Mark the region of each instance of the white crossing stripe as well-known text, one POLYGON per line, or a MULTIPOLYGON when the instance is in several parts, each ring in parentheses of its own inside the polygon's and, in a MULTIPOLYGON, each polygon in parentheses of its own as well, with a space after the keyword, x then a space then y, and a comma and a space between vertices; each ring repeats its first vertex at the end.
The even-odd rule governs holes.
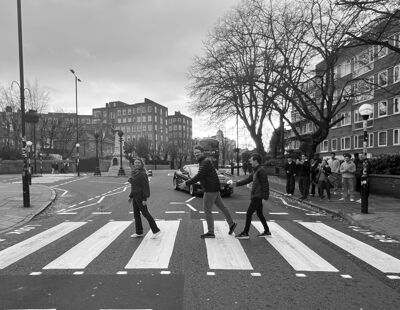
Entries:
POLYGON ((32 237, 1 251, 0 254, 0 270, 12 264, 34 252, 67 234, 85 224, 87 222, 64 222, 32 237))
POLYGON ((174 220, 172 221, 156 221, 157 225, 161 231, 160 235, 156 239, 152 239, 152 231, 148 232, 139 246, 136 250, 128 263, 125 267, 127 269, 166 269, 169 265, 170 258, 172 254, 175 241, 180 222, 179 220, 174 220))
MULTIPOLYGON (((239 240, 233 235, 228 235, 229 225, 224 221, 214 221, 214 229, 216 238, 205 238, 209 267, 210 269, 239 270, 254 270, 239 240)), ((202 221, 205 234, 208 230, 206 221, 202 221)))
POLYGON ((132 222, 130 221, 112 221, 114 222, 109 222, 94 233, 56 259, 48 264, 42 269, 83 269, 113 242, 132 222))
POLYGON ((339 231, 332 228, 322 223, 306 222, 301 222, 300 224, 329 241, 353 255, 384 273, 400 273, 400 260, 362 242, 339 231))
MULTIPOLYGON (((272 237, 265 238, 285 259, 296 271, 313 271, 334 272, 338 272, 338 270, 328 262, 280 226, 274 222, 268 222, 268 225, 272 233, 272 237)), ((260 233, 265 231, 261 223, 262 222, 253 222, 253 224, 260 233)))

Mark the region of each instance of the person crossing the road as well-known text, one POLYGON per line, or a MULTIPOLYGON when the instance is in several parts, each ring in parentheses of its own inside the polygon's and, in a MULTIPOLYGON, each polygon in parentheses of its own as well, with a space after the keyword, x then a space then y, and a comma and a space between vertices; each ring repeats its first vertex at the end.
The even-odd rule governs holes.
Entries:
POLYGON ((266 236, 271 235, 270 231, 265 218, 263 214, 263 205, 262 200, 268 200, 269 196, 269 184, 267 172, 262 168, 261 163, 261 156, 258 154, 252 154, 249 161, 253 169, 253 171, 248 178, 234 183, 235 186, 241 186, 253 182, 251 192, 251 201, 246 214, 246 221, 244 229, 236 238, 241 239, 249 239, 249 232, 253 213, 255 212, 259 218, 264 228, 264 232, 258 235, 258 237, 262 237, 266 236))
POLYGON ((201 235, 200 238, 215 238, 214 229, 214 219, 212 213, 212 209, 214 204, 222 211, 229 225, 229 234, 232 234, 237 225, 233 220, 228 209, 226 207, 222 200, 220 193, 220 182, 215 168, 210 159, 206 158, 203 147, 199 145, 195 145, 193 151, 194 155, 199 163, 199 172, 192 178, 179 184, 179 188, 183 189, 187 186, 194 184, 199 181, 204 190, 203 201, 203 206, 208 228, 208 232, 201 235))
POLYGON ((136 157, 133 162, 131 177, 129 178, 129 182, 131 185, 131 192, 129 196, 129 202, 132 202, 133 206, 133 210, 135 222, 136 233, 131 236, 136 238, 143 237, 143 228, 141 218, 141 214, 146 218, 149 224, 153 234, 152 238, 156 238, 160 234, 160 230, 157 225, 154 219, 151 215, 148 210, 147 204, 147 200, 150 196, 150 190, 148 178, 146 172, 144 168, 144 164, 142 160, 136 157))

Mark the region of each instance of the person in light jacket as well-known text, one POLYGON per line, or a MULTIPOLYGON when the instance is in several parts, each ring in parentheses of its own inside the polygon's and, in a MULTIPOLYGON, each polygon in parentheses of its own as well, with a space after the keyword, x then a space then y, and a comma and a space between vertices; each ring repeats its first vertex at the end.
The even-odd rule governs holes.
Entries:
POLYGON ((343 189, 342 198, 338 200, 344 201, 346 198, 350 197, 350 201, 354 201, 354 181, 356 169, 356 167, 353 161, 351 161, 351 156, 349 153, 345 153, 344 155, 343 153, 344 161, 340 166, 340 172, 342 175, 342 185, 343 189))
POLYGON ((244 229, 236 238, 241 239, 249 239, 249 232, 253 213, 256 212, 256 213, 262 224, 265 231, 259 234, 258 233, 258 237, 263 237, 271 235, 270 231, 265 218, 263 214, 263 205, 262 200, 268 200, 269 196, 269 184, 267 172, 260 166, 261 160, 261 156, 258 154, 252 154, 250 161, 253 171, 247 179, 239 181, 234 184, 237 186, 241 186, 253 182, 251 192, 251 201, 246 214, 246 221, 244 229))
POLYGON ((157 225, 154 219, 151 215, 148 210, 147 204, 147 200, 150 196, 150 189, 149 184, 148 177, 144 168, 144 164, 140 158, 134 159, 131 176, 129 179, 129 183, 131 184, 131 192, 129 196, 129 200, 133 205, 133 210, 135 222, 136 233, 131 236, 135 238, 143 237, 143 228, 141 218, 141 214, 146 218, 149 224, 153 234, 152 239, 156 238, 160 234, 160 230, 157 225))

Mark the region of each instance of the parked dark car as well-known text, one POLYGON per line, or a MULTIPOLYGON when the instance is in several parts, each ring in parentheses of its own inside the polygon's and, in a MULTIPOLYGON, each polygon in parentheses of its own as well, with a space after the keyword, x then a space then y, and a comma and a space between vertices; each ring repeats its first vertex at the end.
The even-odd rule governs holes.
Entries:
MULTIPOLYGON (((188 180, 195 176, 198 172, 199 168, 198 164, 194 164, 190 165, 185 165, 180 169, 175 171, 173 178, 173 185, 175 190, 180 190, 178 184, 188 180)), ((233 183, 232 179, 228 176, 222 173, 217 170, 217 173, 220 181, 221 187, 220 191, 222 196, 229 197, 233 192, 233 183)), ((185 188, 192 196, 204 193, 199 181, 196 183, 185 188)))

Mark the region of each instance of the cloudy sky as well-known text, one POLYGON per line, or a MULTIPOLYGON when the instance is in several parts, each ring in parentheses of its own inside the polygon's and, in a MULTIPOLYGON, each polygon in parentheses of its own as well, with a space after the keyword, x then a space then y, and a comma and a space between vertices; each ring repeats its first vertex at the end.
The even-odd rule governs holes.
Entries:
MULTIPOLYGON (((92 114, 92 108, 105 106, 106 102, 119 100, 130 104, 144 101, 145 97, 168 107, 170 115, 178 110, 194 119, 194 136, 200 137, 214 134, 218 127, 211 128, 191 112, 188 106, 189 98, 185 89, 188 84, 187 73, 195 55, 201 55, 202 43, 219 18, 240 2, 240 0, 22 0, 22 24, 23 28, 25 81, 33 83, 37 80, 40 87, 50 93, 49 111, 75 112, 75 90, 74 77, 69 70, 73 68, 82 82, 78 84, 78 104, 79 114, 92 114)), ((17 0, 0 0, 0 86, 9 87, 13 80, 19 81, 17 15, 17 0)), ((231 124, 220 128, 229 132, 227 136, 236 137, 231 124)))

